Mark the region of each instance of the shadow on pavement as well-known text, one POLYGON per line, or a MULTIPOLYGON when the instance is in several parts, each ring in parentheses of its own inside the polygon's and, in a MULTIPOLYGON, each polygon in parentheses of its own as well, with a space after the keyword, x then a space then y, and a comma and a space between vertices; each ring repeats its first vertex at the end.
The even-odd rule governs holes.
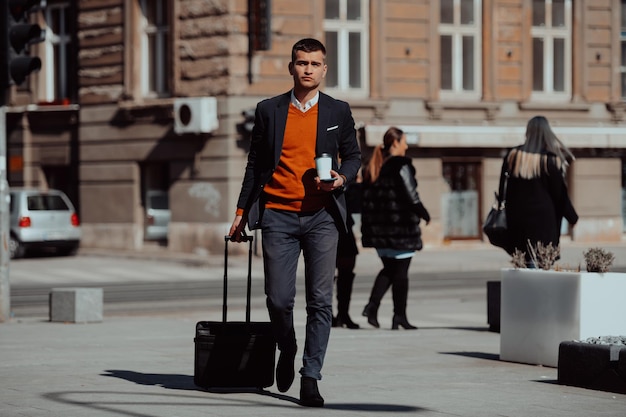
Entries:
MULTIPOLYGON (((102 376, 119 378, 136 384, 162 387, 167 389, 197 391, 219 394, 248 393, 262 395, 297 404, 300 403, 298 399, 290 396, 254 388, 216 388, 207 390, 197 387, 194 383, 193 376, 178 374, 149 374, 126 370, 105 370, 102 376)), ((327 402, 323 408, 328 409, 352 411, 375 412, 407 412, 428 411, 423 408, 412 406, 389 404, 361 403, 329 403, 327 402)))
POLYGON ((471 327, 467 326, 419 326, 419 330, 459 330, 470 331, 485 332, 485 333, 489 332, 489 327, 487 326, 484 327, 480 326, 471 327))
MULTIPOLYGON (((171 408, 178 409, 182 407, 204 409, 208 406, 227 409, 233 407, 239 407, 240 411, 243 407, 258 409, 259 406, 268 406, 265 404, 240 398, 230 398, 222 397, 219 402, 214 398, 203 398, 196 395, 152 393, 145 393, 110 391, 64 391, 47 393, 42 396, 53 402, 85 408, 89 415, 94 415, 93 411, 97 410, 105 412, 109 415, 135 417, 155 417, 163 415, 171 415, 171 408)), ((254 411, 250 411, 250 415, 254 415, 254 411)))
POLYGON ((126 370, 105 370, 101 376, 113 377, 122 379, 142 385, 147 385, 158 386, 169 389, 203 391, 199 388, 194 384, 193 376, 178 374, 149 374, 126 370))
POLYGON ((323 409, 328 409, 350 411, 372 412, 381 413, 385 412, 396 413, 401 413, 399 412, 407 413, 432 411, 421 407, 400 405, 386 404, 362 403, 326 403, 323 409))
POLYGON ((462 356, 487 360, 500 361, 500 358, 498 354, 494 354, 481 352, 438 352, 441 354, 462 356))

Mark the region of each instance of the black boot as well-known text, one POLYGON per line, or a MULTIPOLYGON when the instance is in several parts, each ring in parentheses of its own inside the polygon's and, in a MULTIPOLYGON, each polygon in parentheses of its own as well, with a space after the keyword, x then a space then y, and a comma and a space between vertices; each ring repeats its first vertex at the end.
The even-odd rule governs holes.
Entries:
POLYGON ((377 328, 380 327, 377 317, 378 310, 381 300, 391 284, 391 283, 383 268, 377 276, 372 289, 368 304, 364 308, 362 315, 368 318, 368 323, 377 328))
POLYGON ((293 348, 293 349, 281 351, 279 357, 276 369, 276 384, 279 391, 284 392, 288 391, 292 384, 295 376, 294 365, 297 348, 293 348))
POLYGON ((340 269, 337 279, 337 303, 338 313, 334 323, 336 327, 346 327, 350 329, 359 329, 359 325, 353 322, 348 314, 349 308, 353 283, 355 274, 350 272, 342 272, 340 269))
POLYGON ((398 330, 399 327, 402 327, 407 330, 412 330, 417 329, 417 327, 410 324, 407 319, 406 315, 402 316, 396 315, 394 314, 392 321, 392 330, 398 330))
POLYGON ((349 316, 349 315, 342 316, 338 315, 335 319, 335 325, 332 327, 345 327, 349 329, 358 329, 360 328, 359 324, 353 322, 349 316))
MULTIPOLYGON (((406 313, 408 294, 408 276, 405 274, 400 274, 395 276, 392 288, 393 301, 394 305, 394 315, 392 321, 392 330, 397 330, 400 326, 407 330, 413 330, 418 328, 410 324, 407 318, 406 313)), ((408 262, 406 268, 408 273, 408 262)), ((399 265, 400 268, 403 265, 399 265)))
POLYGON ((302 377, 301 380, 300 401, 300 405, 308 407, 323 407, 324 401, 319 392, 316 379, 309 377, 302 377))
POLYGON ((295 375, 294 367, 297 350, 297 346, 295 334, 295 330, 293 327, 287 331, 285 336, 275 338, 279 340, 278 345, 280 353, 276 368, 276 384, 279 391, 284 392, 288 391, 294 381, 295 375))
POLYGON ((379 328, 380 326, 377 318, 377 314, 379 305, 376 305, 371 302, 364 307, 362 314, 362 315, 367 318, 368 323, 374 327, 379 328))

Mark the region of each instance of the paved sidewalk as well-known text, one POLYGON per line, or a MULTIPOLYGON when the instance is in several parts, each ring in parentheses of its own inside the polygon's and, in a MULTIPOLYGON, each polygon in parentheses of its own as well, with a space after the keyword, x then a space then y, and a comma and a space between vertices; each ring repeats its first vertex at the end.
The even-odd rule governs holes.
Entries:
MULTIPOLYGON (((465 242, 458 241, 445 245, 425 245, 424 249, 417 253, 411 265, 412 270, 418 271, 439 272, 470 271, 488 271, 511 267, 510 256, 501 249, 494 247, 487 243, 472 241, 465 242)), ((98 249, 81 249, 80 254, 94 256, 139 258, 180 262, 193 265, 213 267, 215 273, 221 276, 223 272, 222 268, 224 257, 223 252, 208 254, 199 254, 177 253, 157 248, 149 248, 142 251, 117 251, 98 249)), ((612 252, 615 256, 612 270, 626 270, 626 242, 589 243, 582 243, 565 241, 561 243, 561 258, 557 263, 562 266, 568 268, 584 267, 584 259, 583 252, 592 247, 599 247, 612 252)), ((382 265, 373 248, 359 248, 360 253, 357 259, 356 270, 373 272, 372 268, 380 268, 382 265)), ((238 256, 231 255, 233 265, 245 265, 246 253, 238 256)), ((263 268, 260 259, 256 256, 255 264, 257 268, 263 268)))
MULTIPOLYGON (((390 311, 381 312, 381 330, 367 326, 363 317, 352 317, 363 326, 361 330, 333 329, 320 390, 327 403, 323 410, 302 408, 297 403, 299 385, 297 380, 289 391, 281 395, 274 386, 261 393, 253 392, 218 393, 197 389, 193 383, 193 337, 195 322, 206 319, 206 311, 176 312, 154 316, 142 315, 105 317, 103 323, 81 324, 50 323, 43 318, 13 320, 0 325, 0 417, 78 417, 305 416, 366 416, 397 415, 433 417, 464 416, 626 417, 626 395, 563 386, 556 383, 557 369, 499 361, 499 334, 487 331, 485 290, 455 288, 426 290, 410 295, 409 316, 420 329, 416 331, 389 331, 390 311)), ((439 248, 427 248, 416 256, 411 270, 452 271, 481 271, 508 266, 508 256, 485 245, 452 245, 439 248)), ((381 263, 372 251, 364 250, 359 257, 357 268, 375 275, 381 263)), ((626 245, 598 245, 615 252, 617 268, 626 266, 626 245)), ((563 248, 563 261, 574 262, 587 246, 571 245, 563 248)), ((299 296, 296 308, 296 328, 301 341, 305 321, 303 301, 299 296)), ((254 306, 252 320, 268 320, 264 306, 254 306)), ((365 303, 365 293, 353 300, 353 313, 365 303)), ((216 257, 215 276, 221 275, 220 257, 216 257)), ((183 257, 171 256, 173 262, 183 257)))

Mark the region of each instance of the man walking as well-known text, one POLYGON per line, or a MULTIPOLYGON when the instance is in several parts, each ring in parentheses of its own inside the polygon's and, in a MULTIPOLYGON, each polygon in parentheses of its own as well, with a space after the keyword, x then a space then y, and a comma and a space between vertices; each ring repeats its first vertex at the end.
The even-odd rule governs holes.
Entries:
POLYGON ((320 408, 325 403, 318 390, 317 381, 322 378, 321 371, 329 338, 332 320, 332 298, 339 227, 346 230, 346 204, 343 189, 347 183, 354 180, 362 162, 351 112, 349 105, 320 92, 319 87, 327 71, 325 46, 317 40, 306 38, 294 43, 289 70, 294 82, 292 91, 262 101, 257 105, 249 155, 235 216, 230 231, 232 241, 239 241, 247 223, 250 229, 261 228, 267 305, 280 354, 276 371, 277 389, 285 393, 292 385, 294 378, 294 364, 297 348, 293 319, 297 263, 302 250, 305 263, 305 293, 307 318, 301 373, 300 405, 320 408), (315 169, 315 158, 328 153, 332 158, 331 181, 321 181, 315 169))

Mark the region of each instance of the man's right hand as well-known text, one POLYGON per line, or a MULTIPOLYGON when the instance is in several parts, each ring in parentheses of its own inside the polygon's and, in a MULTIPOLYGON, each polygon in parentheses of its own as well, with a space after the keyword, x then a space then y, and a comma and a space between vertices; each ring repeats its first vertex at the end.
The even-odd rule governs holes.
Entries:
POLYGON ((242 236, 244 232, 245 225, 245 221, 242 221, 244 216, 237 215, 234 220, 232 224, 229 232, 230 240, 233 242, 242 242, 242 236))

